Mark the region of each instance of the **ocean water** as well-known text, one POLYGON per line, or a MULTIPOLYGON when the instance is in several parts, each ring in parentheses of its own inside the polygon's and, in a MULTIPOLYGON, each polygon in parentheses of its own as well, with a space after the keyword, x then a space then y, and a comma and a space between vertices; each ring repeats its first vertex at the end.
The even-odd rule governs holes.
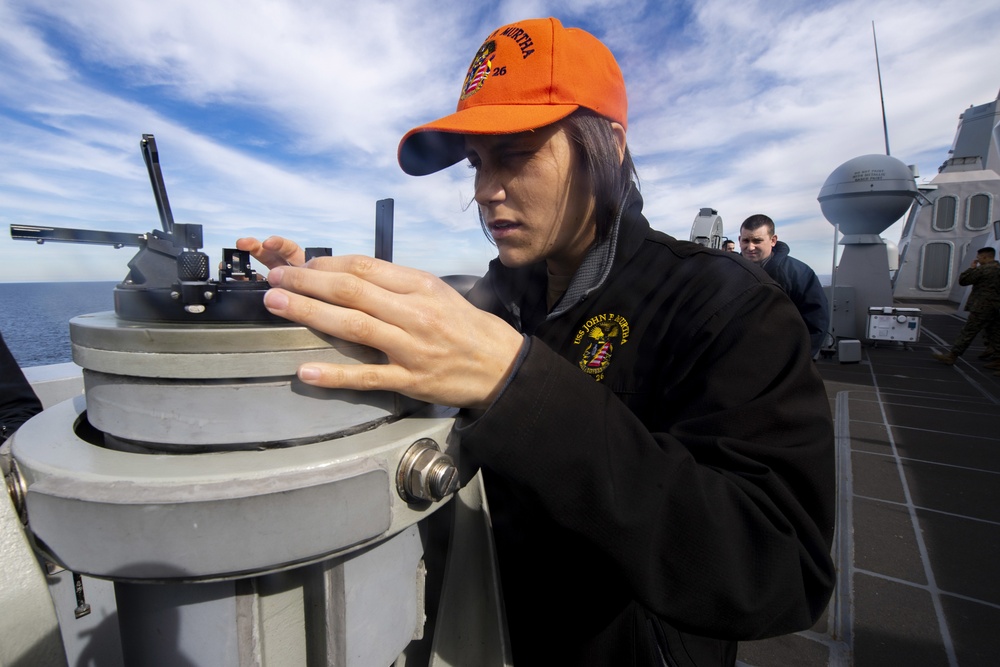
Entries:
POLYGON ((77 315, 114 310, 113 290, 117 282, 105 282, 4 283, 0 283, 0 332, 16 360, 23 367, 69 362, 72 358, 69 330, 69 320, 77 315))
MULTIPOLYGON (((116 281, 99 282, 0 283, 0 332, 18 363, 24 367, 70 362, 72 358, 69 334, 69 320, 77 315, 114 310, 113 291, 116 281)), ((821 283, 826 286, 830 285, 830 275, 819 275, 821 283)))

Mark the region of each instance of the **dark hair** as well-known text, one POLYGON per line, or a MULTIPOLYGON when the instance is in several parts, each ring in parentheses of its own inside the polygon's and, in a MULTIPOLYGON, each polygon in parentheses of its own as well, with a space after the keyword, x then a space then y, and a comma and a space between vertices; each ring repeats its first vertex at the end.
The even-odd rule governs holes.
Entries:
POLYGON ((772 219, 765 215, 761 214, 756 214, 747 218, 741 225, 741 230, 746 229, 752 231, 757 229, 763 226, 767 226, 769 236, 774 236, 774 224, 772 219))
MULTIPOLYGON (((580 170, 587 178, 589 189, 595 198, 596 238, 601 241, 607 238, 620 208, 628 194, 630 184, 634 181, 638 184, 638 176, 629 150, 626 144, 623 158, 619 164, 618 145, 609 120, 588 109, 582 108, 557 123, 565 128, 571 144, 576 147, 580 170)), ((488 239, 493 240, 482 217, 482 209, 478 208, 481 226, 488 239)))
POLYGON ((996 257, 996 252, 994 248, 988 246, 982 248, 977 251, 977 254, 984 253, 992 257, 996 257))
POLYGON ((608 235, 631 183, 638 182, 638 176, 629 150, 626 144, 623 158, 619 164, 618 145, 609 120, 587 109, 580 109, 562 121, 570 139, 579 149, 580 166, 587 177, 590 190, 595 197, 596 235, 598 241, 604 240, 608 235))

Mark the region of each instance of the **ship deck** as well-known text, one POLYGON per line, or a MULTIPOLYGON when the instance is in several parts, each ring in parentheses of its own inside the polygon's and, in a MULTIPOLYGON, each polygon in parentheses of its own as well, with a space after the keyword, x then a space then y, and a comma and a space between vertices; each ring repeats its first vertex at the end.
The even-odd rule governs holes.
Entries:
POLYGON ((955 305, 944 302, 899 304, 922 309, 921 336, 915 344, 881 343, 863 348, 860 363, 842 363, 836 358, 816 362, 826 386, 836 426, 839 489, 837 537, 833 552, 839 575, 838 586, 825 615, 811 630, 785 637, 741 644, 739 664, 750 667, 825 666, 881 667, 887 665, 963 667, 1000 665, 1000 379, 977 356, 984 351, 981 334, 954 367, 933 360, 931 352, 946 351, 964 323, 955 313, 955 305))
MULTIPOLYGON (((836 358, 819 360, 816 365, 824 379, 835 422, 839 487, 837 538, 833 553, 840 577, 828 611, 812 629, 794 635, 741 644, 738 663, 744 667, 883 667, 887 665, 970 667, 1000 665, 1000 379, 976 356, 984 350, 981 336, 954 367, 932 360, 930 352, 947 350, 963 324, 951 302, 899 304, 922 309, 921 340, 904 347, 894 343, 863 347, 859 363, 842 363, 836 358)), ((68 365, 29 369, 38 382, 47 379, 35 371, 65 371, 68 365)))

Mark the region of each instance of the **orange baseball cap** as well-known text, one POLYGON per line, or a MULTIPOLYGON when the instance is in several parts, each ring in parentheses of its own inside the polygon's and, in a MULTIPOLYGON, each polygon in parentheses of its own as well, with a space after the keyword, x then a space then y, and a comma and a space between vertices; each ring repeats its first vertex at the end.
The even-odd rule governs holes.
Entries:
POLYGON ((566 28, 555 18, 523 20, 501 27, 488 36, 474 57, 464 81, 455 113, 412 129, 400 141, 397 160, 404 171, 412 175, 426 175, 455 164, 466 157, 463 134, 511 134, 540 128, 565 118, 581 107, 589 109, 627 128, 627 95, 622 74, 611 51, 594 36, 580 29, 566 28))

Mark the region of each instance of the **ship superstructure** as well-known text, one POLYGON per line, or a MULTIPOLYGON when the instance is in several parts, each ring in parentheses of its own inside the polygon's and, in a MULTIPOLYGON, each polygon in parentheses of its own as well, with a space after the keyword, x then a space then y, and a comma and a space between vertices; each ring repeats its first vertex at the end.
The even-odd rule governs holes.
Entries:
POLYGON ((967 256, 981 247, 996 245, 1000 230, 992 229, 998 222, 997 202, 1000 197, 1000 151, 994 129, 1000 122, 1000 93, 998 98, 988 103, 970 107, 961 114, 952 148, 936 176, 928 183, 920 186, 925 197, 916 200, 910 208, 899 244, 900 262, 894 285, 894 297, 906 299, 961 301, 964 290, 957 285, 957 277, 968 265, 967 256))

